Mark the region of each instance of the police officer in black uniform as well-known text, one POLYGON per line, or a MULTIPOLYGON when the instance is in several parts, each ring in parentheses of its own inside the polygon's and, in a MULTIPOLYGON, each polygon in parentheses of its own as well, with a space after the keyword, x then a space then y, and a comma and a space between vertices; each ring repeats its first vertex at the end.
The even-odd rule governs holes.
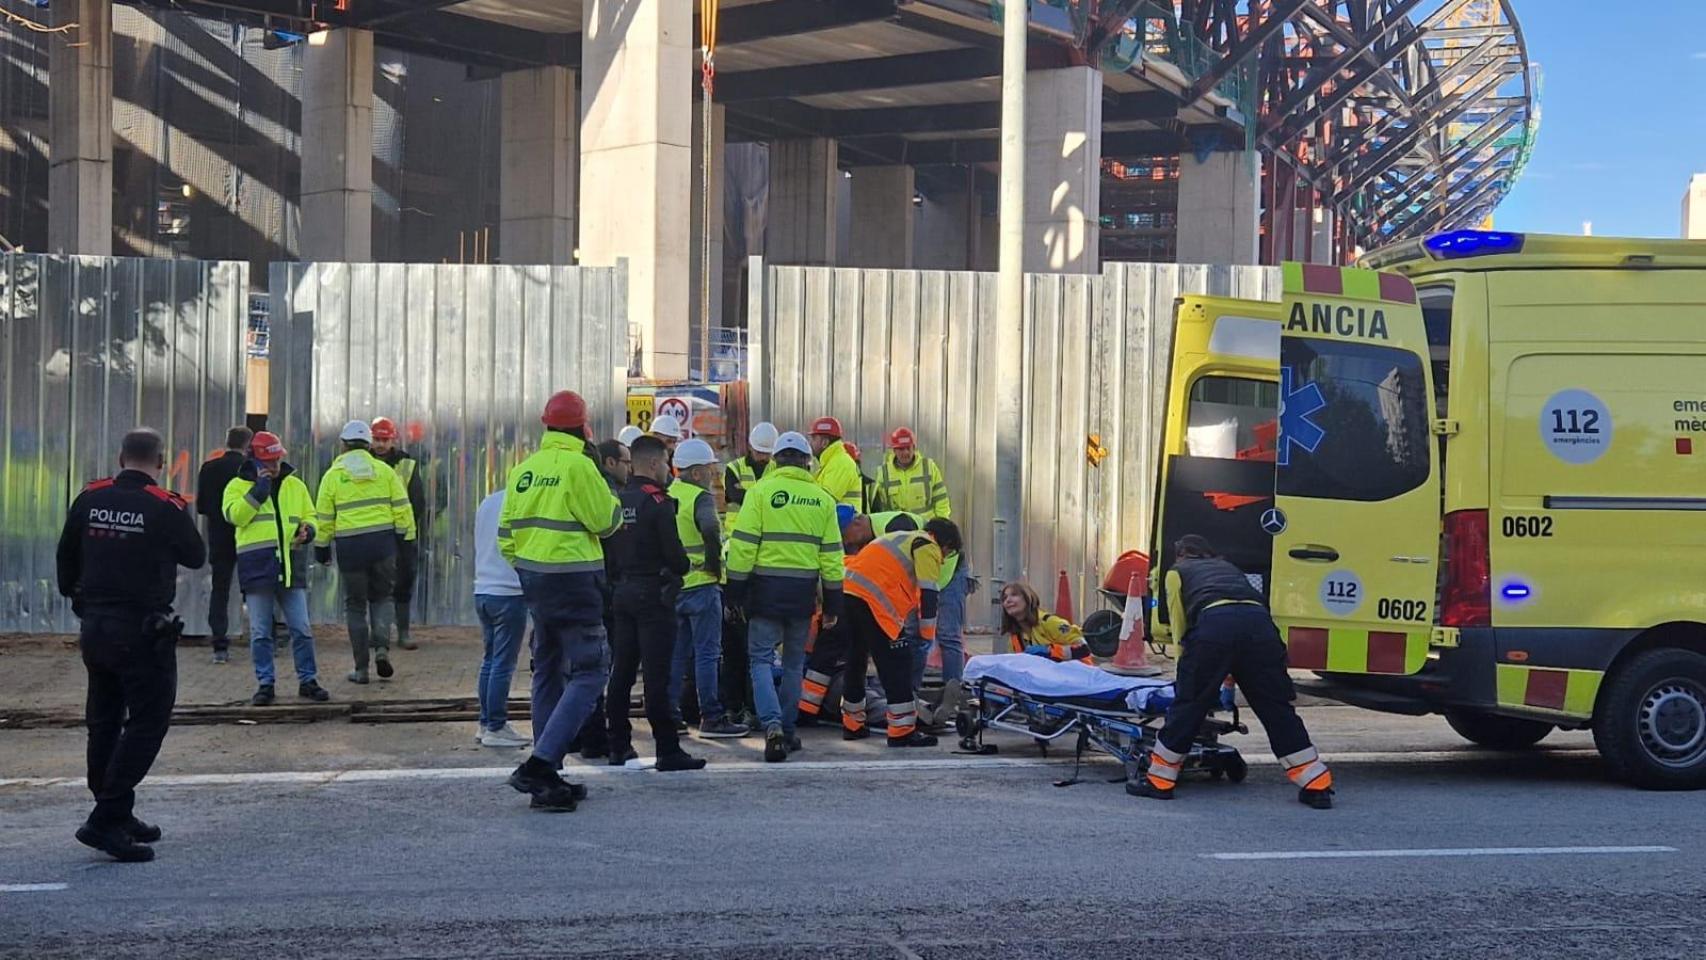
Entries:
POLYGON ((206 563, 207 550, 184 500, 156 484, 165 462, 163 439, 153 430, 137 428, 123 437, 118 475, 92 483, 73 501, 57 549, 58 586, 81 620, 80 647, 89 682, 86 706, 88 783, 96 808, 75 835, 79 841, 126 863, 152 860, 161 831, 134 816, 135 790, 155 760, 167 732, 176 694, 176 645, 183 623, 172 616, 178 566, 196 570, 206 563))
POLYGON ((614 557, 617 574, 613 605, 613 661, 606 697, 610 765, 620 765, 637 755, 632 748, 629 700, 637 668, 643 669, 645 710, 657 748, 658 771, 696 770, 705 767, 705 759, 689 756, 681 747, 670 704, 669 687, 676 629, 675 600, 691 564, 676 528, 676 505, 657 478, 669 476, 668 447, 656 437, 642 436, 631 444, 632 475, 619 496, 623 511, 623 526, 606 541, 606 557, 614 557))

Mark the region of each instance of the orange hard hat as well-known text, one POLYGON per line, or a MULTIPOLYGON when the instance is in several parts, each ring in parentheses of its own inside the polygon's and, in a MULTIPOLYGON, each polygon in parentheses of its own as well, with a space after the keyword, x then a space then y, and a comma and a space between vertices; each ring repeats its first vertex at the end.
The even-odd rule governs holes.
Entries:
POLYGON ((860 450, 856 443, 852 441, 843 441, 843 445, 847 452, 856 462, 860 460, 861 456, 860 450))
POLYGON ((284 458, 288 452, 279 437, 271 432, 263 431, 254 434, 251 441, 251 454, 256 459, 269 462, 276 462, 284 458))
POLYGON ((910 449, 916 447, 916 438, 913 432, 908 428, 903 426, 896 429, 891 433, 888 439, 888 446, 892 449, 910 449))
POLYGON ((551 395, 545 406, 541 420, 546 427, 556 429, 584 428, 586 424, 587 412, 586 403, 582 397, 574 391, 564 390, 551 395))
POLYGON ((398 435, 397 427, 391 419, 386 417, 378 417, 371 421, 370 428, 374 440, 395 440, 398 435))
POLYGON ((839 439, 844 435, 841 423, 837 418, 830 416, 819 417, 814 421, 809 432, 813 435, 819 435, 828 436, 839 439))

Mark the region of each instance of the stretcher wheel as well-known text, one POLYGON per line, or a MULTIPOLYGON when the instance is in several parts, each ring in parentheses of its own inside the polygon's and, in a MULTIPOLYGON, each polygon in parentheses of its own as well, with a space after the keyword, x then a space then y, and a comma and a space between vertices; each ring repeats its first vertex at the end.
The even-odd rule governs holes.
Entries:
POLYGON ((965 712, 958 712, 954 718, 954 727, 957 735, 963 739, 972 736, 976 731, 973 718, 965 712))
POLYGON ((1226 761, 1223 766, 1226 777, 1231 783, 1239 784, 1244 782, 1248 773, 1248 764, 1239 754, 1233 753, 1226 761))

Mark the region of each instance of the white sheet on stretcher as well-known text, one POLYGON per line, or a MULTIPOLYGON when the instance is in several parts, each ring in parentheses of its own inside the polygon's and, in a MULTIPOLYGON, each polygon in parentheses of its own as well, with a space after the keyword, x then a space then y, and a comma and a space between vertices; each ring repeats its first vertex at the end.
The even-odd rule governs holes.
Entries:
POLYGON ((1149 709, 1153 699, 1160 695, 1168 703, 1174 694, 1172 682, 1151 678, 1121 676, 1077 661, 1057 662, 1031 654, 974 655, 966 664, 965 679, 969 681, 986 678, 1038 698, 1061 698, 1084 697, 1103 699, 1122 697, 1129 709, 1142 713, 1159 712, 1149 709))

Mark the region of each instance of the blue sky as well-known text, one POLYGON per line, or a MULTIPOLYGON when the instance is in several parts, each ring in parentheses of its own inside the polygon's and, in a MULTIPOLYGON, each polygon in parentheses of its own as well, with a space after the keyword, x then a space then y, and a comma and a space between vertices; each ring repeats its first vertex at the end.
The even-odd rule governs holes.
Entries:
POLYGON ((1678 237, 1681 200, 1689 174, 1706 171, 1706 0, 1625 0, 1611 5, 1599 0, 1516 0, 1514 7, 1522 25, 1531 58, 1542 66, 1542 119, 1534 151, 1523 177, 1494 214, 1499 229, 1576 234, 1584 220, 1592 222, 1595 235, 1678 237))

